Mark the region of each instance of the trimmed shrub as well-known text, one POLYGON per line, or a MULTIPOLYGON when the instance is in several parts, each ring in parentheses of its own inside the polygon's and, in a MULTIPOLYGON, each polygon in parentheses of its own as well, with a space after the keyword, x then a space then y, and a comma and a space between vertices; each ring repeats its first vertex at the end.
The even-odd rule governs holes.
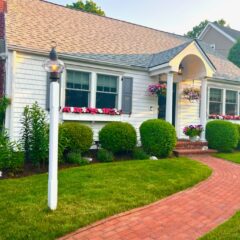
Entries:
POLYGON ((121 153, 134 151, 133 150, 136 144, 137 140, 136 130, 134 128, 131 124, 122 122, 112 122, 114 123, 109 123, 104 126, 99 133, 99 139, 102 147, 114 153, 121 153))
POLYGON ((100 149, 99 151, 98 149, 97 156, 97 160, 101 162, 112 162, 114 160, 114 156, 113 156, 112 152, 109 151, 105 149, 100 149))
POLYGON ((239 136, 238 141, 237 149, 240 149, 240 124, 235 124, 236 127, 238 131, 239 136))
POLYGON ((145 160, 149 159, 150 156, 141 148, 137 147, 133 150, 133 159, 138 160, 145 160))
POLYGON ((163 120, 157 119, 151 119, 153 120, 148 120, 142 123, 140 127, 140 132, 142 145, 144 150, 149 154, 159 157, 166 157, 170 155, 175 147, 176 143, 176 132, 174 126, 173 126, 169 123, 163 120))
POLYGON ((87 126, 80 123, 74 122, 64 122, 61 126, 60 135, 59 137, 61 141, 61 146, 59 146, 63 149, 65 148, 69 151, 79 151, 83 153, 89 150, 92 145, 93 141, 93 132, 91 128, 87 126), (64 143, 64 139, 68 139, 68 141, 64 143))
POLYGON ((238 131, 236 127, 233 123, 227 121, 221 120, 215 120, 208 122, 206 126, 206 138, 208 142, 208 144, 210 148, 215 149, 221 152, 230 152, 235 148, 237 147, 239 136, 238 131))
POLYGON ((85 165, 89 164, 88 160, 87 160, 83 158, 82 157, 80 152, 78 151, 73 151, 75 152, 71 152, 67 154, 67 162, 69 163, 81 165, 85 165))

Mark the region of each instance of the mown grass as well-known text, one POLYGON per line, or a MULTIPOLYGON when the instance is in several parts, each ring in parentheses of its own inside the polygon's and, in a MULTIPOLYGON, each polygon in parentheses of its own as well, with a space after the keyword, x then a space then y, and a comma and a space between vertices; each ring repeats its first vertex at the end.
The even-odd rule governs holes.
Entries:
MULTIPOLYGON (((209 233, 200 239, 203 240, 240 240, 240 212, 237 212, 232 218, 209 233)), ((216 156, 216 157, 230 161, 236 163, 240 164, 240 152, 234 152, 232 153, 218 153, 213 155, 216 156)))
POLYGON ((240 212, 239 212, 236 214, 229 220, 214 230, 203 237, 202 236, 201 240, 240 240, 240 212))
POLYGON ((20 179, 10 179, 0 181, 0 240, 11 239, 17 240, 20 239, 54 239, 79 228, 96 221, 121 212, 151 203, 179 191, 189 187, 208 177, 212 171, 206 166, 198 162, 184 158, 177 159, 166 159, 158 161, 128 161, 103 164, 97 164, 75 168, 63 170, 59 172, 59 200, 58 209, 52 212, 47 209, 47 174, 37 175, 20 179))
POLYGON ((231 153, 217 153, 213 155, 217 157, 219 158, 227 160, 233 162, 240 164, 240 152, 238 151, 231 153))

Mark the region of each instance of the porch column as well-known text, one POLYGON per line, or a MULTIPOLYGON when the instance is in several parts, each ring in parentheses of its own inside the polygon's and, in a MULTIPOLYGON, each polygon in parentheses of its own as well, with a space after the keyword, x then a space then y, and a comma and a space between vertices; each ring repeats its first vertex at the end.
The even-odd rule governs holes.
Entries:
POLYGON ((173 88, 173 76, 174 78, 173 72, 169 72, 168 74, 167 72, 167 84, 166 101, 166 121, 172 124, 172 106, 173 102, 172 104, 173 88))
POLYGON ((206 140, 205 137, 205 129, 207 121, 207 80, 205 77, 203 80, 202 78, 201 85, 201 101, 200 118, 200 124, 203 126, 204 130, 201 135, 201 141, 205 141, 206 140))

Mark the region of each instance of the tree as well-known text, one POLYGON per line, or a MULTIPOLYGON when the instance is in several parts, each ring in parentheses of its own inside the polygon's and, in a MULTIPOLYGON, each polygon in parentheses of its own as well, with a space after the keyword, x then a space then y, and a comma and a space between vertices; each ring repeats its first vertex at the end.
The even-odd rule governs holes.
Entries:
MULTIPOLYGON (((200 24, 196 26, 194 26, 192 30, 187 33, 186 36, 187 36, 194 39, 198 37, 203 30, 207 25, 209 22, 209 20, 205 20, 201 22, 200 23, 200 24)), ((213 22, 216 23, 217 23, 222 26, 226 26, 226 21, 224 19, 220 19, 220 20, 213 22)))
POLYGON ((233 46, 230 50, 228 57, 229 60, 239 67, 240 67, 240 39, 238 39, 237 43, 234 45, 233 46))
POLYGON ((69 8, 74 9, 81 10, 92 13, 102 16, 105 16, 105 12, 93 1, 91 0, 86 0, 85 2, 82 0, 78 0, 77 2, 70 4, 65 5, 69 8))

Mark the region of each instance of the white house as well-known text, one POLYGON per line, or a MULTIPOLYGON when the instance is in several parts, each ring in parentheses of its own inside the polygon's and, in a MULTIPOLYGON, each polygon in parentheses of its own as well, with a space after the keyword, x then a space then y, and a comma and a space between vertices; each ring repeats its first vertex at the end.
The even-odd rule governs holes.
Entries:
MULTIPOLYGON (((106 17, 99 16, 67 8, 41 0, 7 0, 8 10, 5 15, 6 25, 6 43, 7 47, 5 92, 12 100, 11 105, 7 111, 6 126, 10 131, 11 139, 19 139, 21 127, 20 120, 24 107, 33 104, 36 100, 47 112, 48 106, 48 91, 49 81, 42 65, 48 55, 53 41, 57 42, 57 49, 60 59, 65 62, 66 67, 61 80, 61 107, 68 112, 61 112, 61 121, 78 121, 88 124, 94 129, 95 139, 97 139, 97 134, 104 124, 113 121, 125 121, 131 123, 137 130, 143 121, 154 118, 164 118, 175 126, 179 138, 185 137, 182 132, 185 125, 192 124, 206 124, 210 115, 228 115, 228 118, 238 118, 239 114, 240 69, 234 65, 202 41, 194 41, 182 36, 106 17), (74 107, 105 108, 123 110, 121 115, 78 113, 73 113, 74 107), (165 97, 150 96, 147 91, 148 85, 160 82, 167 82, 167 92, 165 97), (187 87, 195 87, 200 89, 201 95, 199 101, 191 102, 183 97, 182 91, 187 87)), ((76 112, 81 111, 77 108, 76 112)))

